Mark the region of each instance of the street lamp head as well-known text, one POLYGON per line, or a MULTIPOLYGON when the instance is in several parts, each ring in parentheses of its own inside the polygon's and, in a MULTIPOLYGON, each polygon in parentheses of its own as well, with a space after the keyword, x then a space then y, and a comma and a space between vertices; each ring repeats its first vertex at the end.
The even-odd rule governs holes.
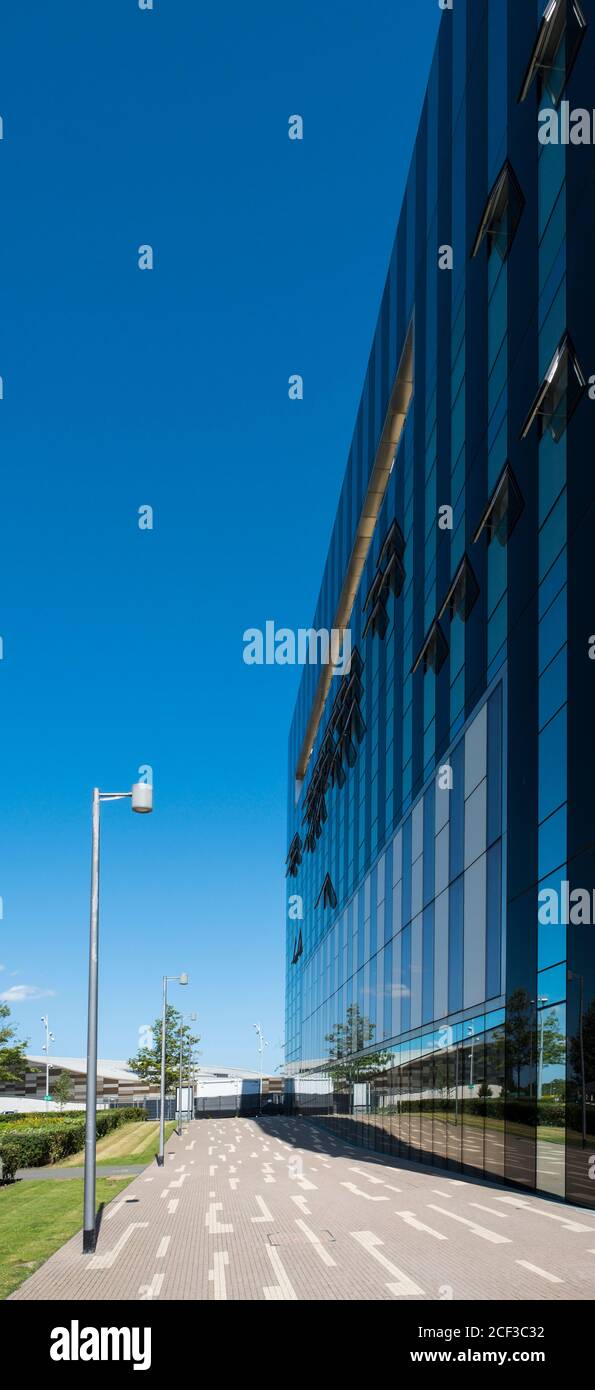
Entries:
POLYGON ((131 800, 132 808, 135 812, 143 813, 150 813, 153 809, 153 788, 151 784, 147 783, 137 783, 132 786, 131 800))
POLYGON ((180 985, 188 985, 188 973, 184 973, 180 975, 179 980, 180 985))

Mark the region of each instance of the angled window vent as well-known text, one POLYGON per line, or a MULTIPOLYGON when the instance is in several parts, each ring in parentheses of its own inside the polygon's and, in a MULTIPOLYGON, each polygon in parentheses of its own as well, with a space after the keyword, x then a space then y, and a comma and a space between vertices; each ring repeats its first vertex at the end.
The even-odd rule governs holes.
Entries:
POLYGON ((297 877, 298 868, 302 861, 302 842, 299 833, 296 833, 291 842, 286 862, 287 867, 286 876, 297 877))
POLYGON ((334 910, 337 905, 337 896, 330 877, 328 872, 325 877, 324 881, 317 900, 315 904, 315 908, 317 908, 322 898, 324 910, 329 906, 334 910))
POLYGON ((405 547, 402 531, 394 518, 381 547, 375 575, 363 605, 363 612, 368 614, 362 634, 364 640, 369 632, 383 639, 388 631, 389 621, 386 604, 390 591, 398 598, 402 590, 405 577, 405 572, 402 559, 405 547))
POLYGON ((510 465, 507 463, 498 481, 473 537, 473 543, 477 542, 485 530, 488 546, 495 538, 502 547, 506 544, 523 510, 524 501, 510 465))
POLYGON ((400 528, 396 519, 394 519, 385 538, 381 548, 378 560, 378 566, 381 567, 386 564, 390 557, 395 554, 402 560, 405 548, 405 542, 400 528))
POLYGON ((421 664, 424 674, 431 668, 437 675, 442 667, 448 653, 448 645, 438 621, 435 620, 425 640, 422 648, 412 668, 412 672, 416 671, 421 664))
POLYGON ((438 619, 443 618, 447 612, 451 621, 457 616, 466 622, 477 599, 479 592, 479 586, 471 565, 465 555, 458 568, 443 604, 438 614, 438 619))
POLYGON ((303 953, 303 948, 302 933, 301 927, 294 945, 294 951, 291 964, 295 965, 303 953))
POLYGON ((351 655, 350 668, 350 673, 354 672, 361 678, 364 667, 364 663, 357 647, 354 647, 351 655))
POLYGON ((495 249, 500 256, 501 260, 505 260, 511 248, 525 203, 524 197, 511 165, 506 161, 489 195, 472 250, 471 257, 476 257, 485 238, 488 238, 488 257, 495 249))
POLYGON ((565 334, 560 343, 525 422, 521 434, 523 439, 527 436, 534 422, 538 420, 540 437, 549 429, 556 443, 562 438, 568 423, 586 388, 586 381, 569 335, 565 334))
POLYGON ((544 13, 518 99, 519 103, 525 100, 535 78, 538 78, 538 96, 540 100, 546 94, 556 106, 560 100, 585 34, 587 23, 579 0, 549 0, 544 13))
POLYGON ((362 634, 362 639, 365 639, 369 631, 384 638, 388 629, 389 623, 389 618, 381 595, 372 608, 366 621, 362 634))

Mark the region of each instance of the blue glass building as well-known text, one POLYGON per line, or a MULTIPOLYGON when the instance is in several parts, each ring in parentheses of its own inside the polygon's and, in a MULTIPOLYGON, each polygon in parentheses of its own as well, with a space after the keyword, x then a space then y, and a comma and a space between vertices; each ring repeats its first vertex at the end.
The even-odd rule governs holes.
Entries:
POLYGON ((595 122, 591 75, 595 70, 595 0, 482 0, 456 0, 442 20, 312 628, 349 628, 354 656, 344 677, 314 663, 304 669, 289 739, 286 1012, 286 1061, 310 1102, 364 1143, 385 1152, 440 1163, 595 1205, 595 928, 585 906, 595 887, 595 589, 592 558, 595 488, 591 454, 595 361, 595 157, 593 139, 578 143, 577 107, 595 122))

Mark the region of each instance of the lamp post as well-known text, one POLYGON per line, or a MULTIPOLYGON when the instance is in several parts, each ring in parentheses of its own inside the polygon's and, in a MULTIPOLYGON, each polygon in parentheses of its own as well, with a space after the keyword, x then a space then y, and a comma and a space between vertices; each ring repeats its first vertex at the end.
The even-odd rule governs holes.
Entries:
POLYGON ((178 1135, 181 1136, 183 1131, 182 1116, 182 1093, 183 1071, 183 1025, 185 1021, 195 1022, 197 1018, 196 1012, 192 1012, 187 1016, 180 1015, 179 1059, 179 1082, 178 1113, 178 1135))
POLYGON ((160 1117, 159 1150, 156 1157, 158 1166, 163 1166, 164 1160, 165 1126, 165 1116, 166 1064, 166 1024, 167 1002, 167 986, 169 981, 176 981, 183 986, 188 984, 188 976, 185 972, 176 976, 163 976, 162 989, 162 1023, 161 1056, 160 1099, 160 1117))
POLYGON ((262 1106, 262 1092, 263 1070, 263 1055, 264 1049, 268 1044, 264 1037, 260 1022, 254 1025, 258 1040, 259 1062, 259 1113, 261 1112, 262 1106))
POLYGON ((40 1017, 44 1026, 45 1042, 42 1049, 46 1056, 46 1077, 45 1098, 46 1104, 51 1098, 49 1088, 49 1059, 50 1043, 55 1040, 55 1035, 49 1029, 49 1016, 45 1015, 40 1017))
POLYGON ((92 799, 92 841, 90 931, 88 997, 86 1099, 83 1248, 84 1254, 95 1250, 96 1236, 96 1110, 97 1076, 98 961, 100 802, 130 798, 132 809, 140 813, 152 812, 153 806, 153 789, 150 784, 136 783, 129 792, 105 793, 94 787, 92 799))

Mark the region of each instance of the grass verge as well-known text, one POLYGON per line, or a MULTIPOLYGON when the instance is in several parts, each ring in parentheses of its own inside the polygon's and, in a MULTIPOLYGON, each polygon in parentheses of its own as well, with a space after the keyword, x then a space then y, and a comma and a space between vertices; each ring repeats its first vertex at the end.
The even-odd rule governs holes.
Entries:
MULTIPOLYGON (((82 1227, 83 1207, 83 1179, 21 1181, 0 1188, 0 1299, 4 1299, 82 1227)), ((97 1182, 97 1206, 108 1202, 128 1185, 130 1178, 99 1178, 97 1182)))
MULTIPOLYGON (((122 1165, 130 1164, 141 1165, 149 1164, 154 1158, 158 1148, 159 1136, 159 1122, 131 1122, 97 1142, 97 1164, 122 1165)), ((59 1162, 56 1166, 65 1168, 82 1166, 84 1162, 84 1150, 59 1162)), ((175 1128, 174 1121, 165 1124, 165 1136, 167 1140, 175 1128)))

